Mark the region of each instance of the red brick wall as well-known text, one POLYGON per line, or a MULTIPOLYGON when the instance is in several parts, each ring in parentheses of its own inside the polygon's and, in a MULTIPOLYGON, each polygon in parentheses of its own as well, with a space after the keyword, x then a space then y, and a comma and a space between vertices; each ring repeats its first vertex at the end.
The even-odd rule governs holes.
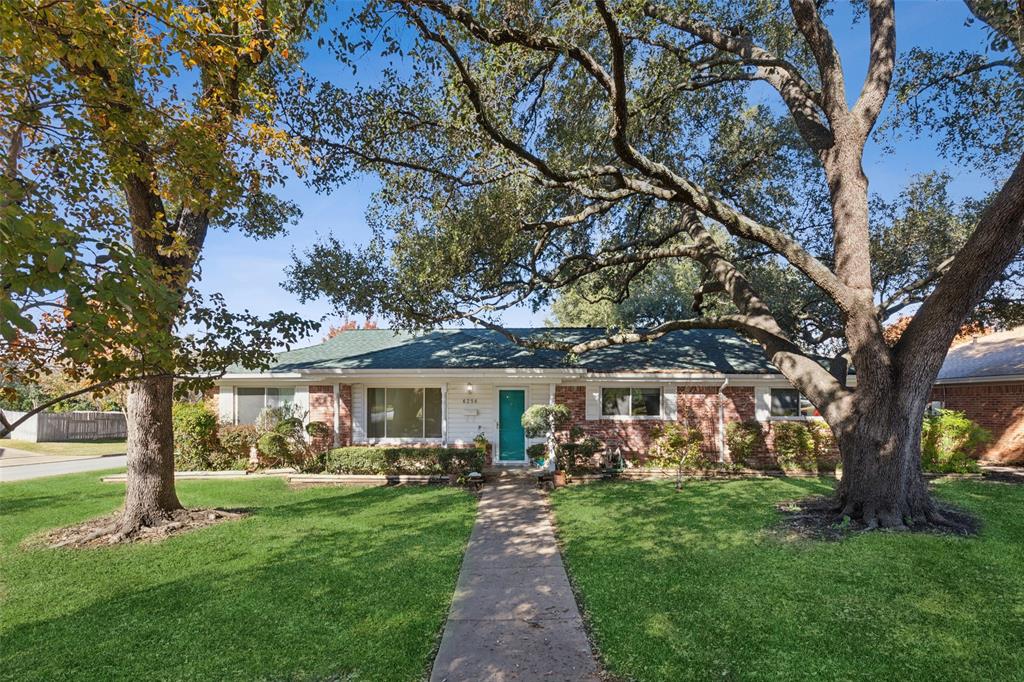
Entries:
MULTIPOLYGON (((698 425, 704 435, 704 451, 718 456, 720 448, 722 435, 719 426, 719 385, 699 385, 697 386, 678 386, 677 391, 677 403, 678 419, 683 422, 698 425)), ((755 418, 755 400, 753 387, 725 387, 724 392, 724 418, 725 424, 736 421, 751 420, 755 418)))
POLYGON ((320 448, 333 446, 334 426, 334 388, 330 385, 310 385, 309 390, 309 421, 322 421, 328 427, 329 435, 323 439, 317 439, 314 444, 320 448))
POLYGON ((989 430, 994 438, 981 454, 981 459, 1006 463, 1024 463, 1024 381, 1017 382, 956 384, 933 386, 932 399, 944 402, 944 408, 963 412, 971 419, 989 430))
MULTIPOLYGON (((570 426, 578 426, 588 435, 604 443, 607 450, 613 451, 621 447, 624 456, 637 463, 642 463, 647 454, 656 431, 668 421, 682 421, 695 424, 703 431, 705 450, 712 453, 717 457, 719 448, 718 411, 718 386, 678 386, 677 391, 677 413, 674 420, 648 419, 639 420, 603 419, 586 420, 586 386, 556 386, 555 402, 568 405, 571 415, 570 426)), ((754 418, 754 391, 752 387, 730 387, 725 389, 725 422, 754 418)))
POLYGON ((348 446, 352 444, 353 435, 352 412, 352 386, 349 384, 341 384, 339 387, 339 416, 339 446, 348 446))

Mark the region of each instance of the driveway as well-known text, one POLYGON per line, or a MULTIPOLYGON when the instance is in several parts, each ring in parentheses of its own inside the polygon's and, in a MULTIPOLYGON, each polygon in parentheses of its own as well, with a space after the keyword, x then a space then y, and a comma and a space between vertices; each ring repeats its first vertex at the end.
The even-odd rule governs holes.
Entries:
POLYGON ((38 454, 0 446, 0 482, 18 481, 56 475, 114 468, 126 466, 126 455, 90 456, 67 456, 38 454))

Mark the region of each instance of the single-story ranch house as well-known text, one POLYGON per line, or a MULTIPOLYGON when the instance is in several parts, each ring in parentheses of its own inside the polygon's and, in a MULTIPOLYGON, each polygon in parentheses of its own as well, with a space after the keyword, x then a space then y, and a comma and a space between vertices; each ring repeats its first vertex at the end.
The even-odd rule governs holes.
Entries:
MULTIPOLYGON (((814 409, 764 357, 761 348, 724 329, 676 331, 650 343, 609 347, 584 354, 570 363, 561 352, 528 350, 514 344, 497 332, 481 329, 445 329, 417 335, 377 329, 345 331, 320 344, 282 353, 267 372, 231 371, 219 381, 219 411, 223 423, 252 423, 264 407, 291 403, 330 428, 329 445, 422 444, 469 446, 481 435, 493 444, 493 465, 526 465, 526 448, 534 442, 526 438, 520 419, 526 407, 556 402, 570 407, 573 425, 629 458, 643 457, 659 424, 684 419, 698 423, 704 434, 704 449, 723 462, 728 458, 725 434, 729 421, 761 421, 770 444, 773 422, 814 418, 814 409)), ((575 342, 602 336, 604 330, 583 328, 514 329, 519 336, 548 335, 575 342)), ((1024 396, 1018 391, 1015 403, 1019 408, 1024 396)))

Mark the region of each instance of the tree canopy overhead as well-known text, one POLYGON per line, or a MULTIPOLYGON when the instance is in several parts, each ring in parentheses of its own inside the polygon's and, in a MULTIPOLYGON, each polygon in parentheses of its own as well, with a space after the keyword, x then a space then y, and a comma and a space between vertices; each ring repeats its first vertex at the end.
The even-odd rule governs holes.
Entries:
MULTIPOLYGON (((328 83, 303 83, 291 105, 291 128, 318 161, 313 181, 324 190, 358 173, 372 172, 383 182, 369 213, 377 237, 367 248, 353 249, 328 239, 298 258, 290 282, 305 298, 326 294, 342 311, 389 318, 413 328, 461 319, 500 329, 499 311, 526 303, 542 307, 555 293, 593 275, 626 284, 663 260, 690 259, 701 272, 699 315, 568 347, 578 354, 604 345, 646 341, 678 328, 731 328, 762 345, 770 361, 814 403, 836 433, 845 466, 836 509, 871 526, 942 521, 919 472, 920 423, 930 387, 954 334, 1015 259, 1024 243, 1024 159, 1020 154, 1022 66, 1022 14, 1018 3, 968 0, 967 7, 986 31, 974 52, 897 52, 895 3, 879 0, 857 4, 868 27, 866 76, 861 84, 850 83, 827 22, 830 4, 799 0, 784 2, 491 2, 462 5, 444 0, 379 0, 359 9, 335 39, 339 53, 376 49, 410 60, 411 68, 384 71, 377 85, 343 89, 328 83), (913 264, 895 263, 886 295, 913 296, 920 307, 894 348, 885 343, 882 326, 887 310, 874 281, 893 254, 873 247, 872 226, 886 211, 872 206, 861 159, 888 101, 900 117, 890 121, 894 133, 929 127, 946 142, 939 150, 998 179, 992 195, 954 240, 955 253, 906 253, 913 264), (771 301, 766 266, 814 291, 807 304, 836 319, 842 345, 858 371, 856 388, 813 361, 771 301)), ((890 237, 914 232, 915 221, 896 220, 890 237)))
POLYGON ((275 74, 293 67, 302 54, 287 48, 306 36, 311 3, 285 3, 269 15, 262 2, 188 4, 145 0, 141 2, 50 3, 10 2, 0 7, 0 114, 5 158, 0 205, 3 257, 0 267, 0 352, 6 379, 26 381, 57 366, 95 384, 157 374, 204 378, 237 361, 258 366, 269 361, 273 344, 296 340, 307 328, 296 315, 277 313, 264 320, 227 307, 219 295, 204 297, 191 285, 208 229, 236 229, 249 237, 264 238, 280 233, 300 215, 298 207, 275 196, 285 165, 303 158, 274 125, 275 74))

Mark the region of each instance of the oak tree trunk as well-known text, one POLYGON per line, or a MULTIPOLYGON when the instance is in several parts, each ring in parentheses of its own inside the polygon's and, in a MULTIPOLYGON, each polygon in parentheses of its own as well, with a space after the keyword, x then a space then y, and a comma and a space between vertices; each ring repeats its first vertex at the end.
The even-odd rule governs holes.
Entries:
POLYGON ((927 395, 918 389, 898 390, 882 395, 872 395, 851 403, 849 410, 832 424, 842 459, 843 472, 837 489, 839 514, 862 522, 869 528, 900 528, 927 523, 940 523, 944 521, 930 495, 920 465, 922 421, 927 395))
POLYGON ((169 376, 148 378, 130 383, 127 395, 127 485, 125 505, 117 530, 118 534, 129 535, 144 526, 158 526, 168 521, 174 511, 182 508, 175 491, 172 417, 173 379, 169 376))

